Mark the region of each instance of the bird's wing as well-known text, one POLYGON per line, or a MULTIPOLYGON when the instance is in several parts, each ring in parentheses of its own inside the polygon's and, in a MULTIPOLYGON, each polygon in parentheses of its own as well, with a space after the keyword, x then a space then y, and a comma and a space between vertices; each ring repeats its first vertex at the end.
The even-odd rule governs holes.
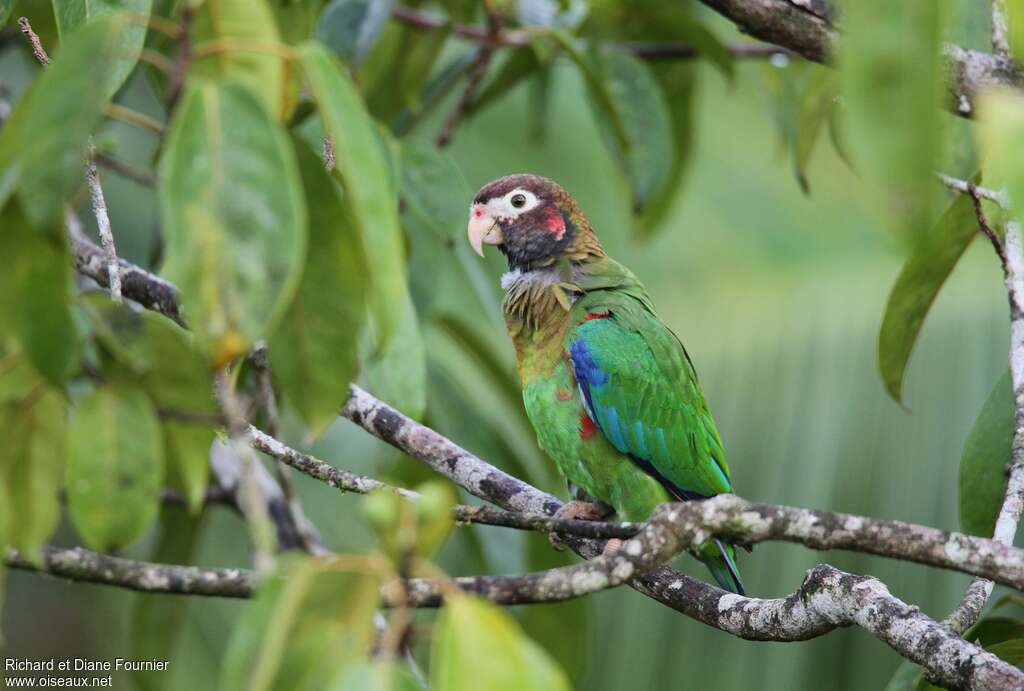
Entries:
POLYGON ((697 380, 695 370, 678 338, 649 310, 649 302, 608 290, 583 297, 573 311, 578 320, 566 338, 566 346, 587 411, 606 439, 664 485, 678 499, 692 499, 732 491, 723 446, 697 380))

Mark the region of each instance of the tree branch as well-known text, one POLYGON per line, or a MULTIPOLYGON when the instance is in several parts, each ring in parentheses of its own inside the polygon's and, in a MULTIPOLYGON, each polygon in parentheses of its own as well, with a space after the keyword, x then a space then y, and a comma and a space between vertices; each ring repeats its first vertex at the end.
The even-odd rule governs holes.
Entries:
MULTIPOLYGON (((121 270, 122 294, 147 308, 165 315, 181 326, 186 326, 179 303, 177 289, 171 284, 152 273, 121 259, 119 265, 121 270)), ((109 274, 103 250, 83 235, 76 219, 69 215, 66 219, 66 226, 70 236, 73 254, 77 270, 82 274, 91 278, 104 287, 109 287, 109 274)))
MULTIPOLYGON (((798 543, 817 550, 848 550, 919 563, 989 578, 1024 591, 1024 551, 997 541, 904 522, 792 507, 751 503, 733 495, 720 495, 708 500, 677 505, 671 521, 677 534, 690 546, 697 546, 711 536, 727 538, 745 545, 773 540, 798 543)), ((455 520, 592 538, 631 537, 645 524, 636 525, 550 518, 546 516, 458 505, 452 510, 455 520)), ((334 488, 359 493, 385 489, 412 500, 418 499, 417 493, 343 470, 290 448, 250 425, 247 435, 253 447, 334 488)), ((392 435, 384 440, 397 446, 398 426, 392 435)), ((369 394, 357 388, 360 396, 372 398, 369 394)), ((417 424, 405 417, 400 423, 417 424)), ((416 457, 423 452, 412 448, 416 457)), ((389 414, 402 415, 388 408, 389 414)), ((494 501, 493 495, 481 498, 494 501)))
MULTIPOLYGON (((740 30, 758 39, 780 45, 815 62, 828 63, 834 54, 838 33, 831 23, 827 4, 822 0, 701 0, 702 3, 734 22, 740 30)), ((1009 56, 965 49, 953 44, 947 44, 942 48, 947 64, 949 101, 951 110, 967 118, 973 114, 975 96, 986 87, 997 85, 1024 87, 1024 72, 1009 56)))
POLYGON ((91 205, 96 221, 106 264, 110 295, 115 302, 122 303, 122 284, 117 253, 104 195, 100 182, 95 159, 95 148, 90 137, 84 166, 86 182, 89 189, 91 205))
MULTIPOLYGON (((392 18, 406 25, 426 30, 432 30, 446 28, 454 35, 469 41, 483 43, 493 40, 498 46, 511 47, 522 47, 530 44, 531 36, 527 30, 503 30, 491 39, 486 28, 470 26, 451 22, 439 16, 404 6, 396 6, 392 11, 392 18)), ((611 46, 625 51, 641 59, 657 60, 662 59, 693 59, 701 57, 702 53, 692 44, 681 42, 612 42, 611 46)), ((783 47, 750 43, 735 43, 726 45, 726 49, 733 57, 741 59, 762 59, 791 52, 783 47)))

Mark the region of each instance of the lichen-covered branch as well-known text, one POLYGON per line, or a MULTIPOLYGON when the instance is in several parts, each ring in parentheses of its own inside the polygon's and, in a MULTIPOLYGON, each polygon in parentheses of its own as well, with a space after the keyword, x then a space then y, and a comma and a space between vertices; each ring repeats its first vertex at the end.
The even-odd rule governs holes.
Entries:
MULTIPOLYGON (((526 530, 557 533, 597 539, 626 538, 635 536, 642 526, 635 523, 610 523, 563 518, 556 518, 542 514, 528 514, 500 509, 489 506, 469 506, 460 504, 452 507, 452 517, 458 523, 471 523, 526 530)), ((250 425, 248 432, 250 444, 256 449, 304 474, 342 491, 363 494, 379 490, 393 492, 414 502, 420 496, 414 491, 392 485, 333 466, 323 461, 293 449, 271 436, 250 425)))
MULTIPOLYGON (((184 320, 180 306, 177 289, 171 284, 152 273, 122 259, 119 260, 122 294, 149 309, 165 315, 180 325, 185 326, 184 320)), ((69 214, 66 220, 66 225, 71 239, 72 251, 77 270, 82 274, 94 280, 101 286, 109 287, 109 274, 104 251, 83 235, 74 217, 69 214)))
POLYGON ((563 503, 552 495, 545 493, 489 464, 431 429, 403 415, 356 385, 351 385, 347 402, 342 407, 341 414, 375 436, 423 462, 473 495, 506 509, 525 513, 554 515, 563 503))
MULTIPOLYGON (((909 523, 793 507, 750 503, 733 495, 721 495, 706 501, 678 505, 673 515, 674 530, 690 545, 698 544, 712 535, 748 544, 771 540, 790 541, 821 550, 839 549, 873 554, 987 577, 1024 591, 1024 551, 1001 542, 909 523)), ((456 506, 453 513, 456 520, 594 538, 631 537, 643 526, 564 519, 481 507, 456 506)), ((250 426, 247 435, 254 448, 334 488, 357 493, 366 493, 380 489, 392 491, 412 500, 418 499, 416 493, 341 469, 290 448, 262 431, 250 426)), ((418 424, 388 408, 388 415, 394 412, 391 433, 397 436, 402 426, 418 424)), ((367 392, 356 389, 365 401, 372 398, 367 392)), ((377 409, 387 408, 383 403, 376 401, 377 409)))
POLYGON ((23 570, 38 571, 70 580, 115 586, 148 593, 169 593, 189 595, 246 598, 252 596, 256 581, 253 572, 245 569, 216 568, 148 563, 97 553, 81 548, 64 549, 46 546, 41 551, 41 564, 35 564, 11 548, 6 549, 5 562, 9 567, 23 570))
MULTIPOLYGON (((1024 683, 1024 673, 958 636, 897 598, 876 578, 848 574, 823 564, 809 571, 800 589, 786 598, 766 599, 747 598, 712 588, 697 592, 687 592, 697 581, 686 579, 660 584, 644 577, 640 590, 657 597, 659 589, 687 594, 704 622, 747 639, 782 641, 804 640, 853 623, 866 629, 911 660, 925 667, 932 679, 951 688, 994 689, 1020 688, 1024 683)), ((444 591, 452 586, 502 604, 524 604, 565 600, 617 585, 684 546, 663 518, 670 517, 676 507, 662 507, 642 532, 617 551, 580 564, 524 575, 459 577, 447 582, 411 578, 401 586, 386 583, 382 593, 386 605, 425 607, 441 605, 444 591)), ((251 571, 145 563, 95 553, 80 548, 64 549, 45 547, 40 567, 9 549, 4 560, 12 568, 40 571, 72 580, 118 586, 144 592, 246 598, 253 594, 257 580, 251 571)))

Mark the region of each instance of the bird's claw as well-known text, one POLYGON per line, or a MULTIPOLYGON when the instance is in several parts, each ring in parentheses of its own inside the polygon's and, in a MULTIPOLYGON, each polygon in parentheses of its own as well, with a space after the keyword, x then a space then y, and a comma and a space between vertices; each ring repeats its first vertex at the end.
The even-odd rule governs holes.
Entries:
MULTIPOLYGON (((599 503, 580 500, 573 500, 564 504, 555 514, 554 518, 566 519, 598 521, 607 517, 610 513, 607 507, 599 503)), ((552 532, 548 534, 549 543, 557 552, 565 551, 567 545, 557 533, 552 532)))
POLYGON ((624 542, 622 539, 616 538, 609 538, 607 541, 602 551, 602 556, 606 556, 614 553, 623 547, 624 542))

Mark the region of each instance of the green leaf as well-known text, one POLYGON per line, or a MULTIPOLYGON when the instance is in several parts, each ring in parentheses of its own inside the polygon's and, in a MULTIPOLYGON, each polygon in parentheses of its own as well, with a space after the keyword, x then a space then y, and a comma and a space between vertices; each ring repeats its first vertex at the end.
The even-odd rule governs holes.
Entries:
POLYGON ((938 202, 939 188, 934 179, 942 146, 942 103, 945 73, 940 44, 950 4, 944 0, 909 0, 898 3, 881 0, 860 0, 844 4, 844 35, 839 56, 846 113, 845 123, 850 151, 875 201, 879 219, 893 227, 910 245, 929 230, 938 202))
POLYGON ((478 112, 497 99, 505 96, 517 85, 539 71, 544 63, 538 55, 537 51, 533 45, 526 45, 512 49, 496 74, 484 84, 468 110, 469 114, 478 112))
POLYGON ((328 560, 286 559, 274 573, 262 582, 257 596, 238 621, 224 657, 221 679, 218 688, 257 691, 276 689, 291 691, 321 691, 330 680, 342 675, 352 664, 368 655, 373 635, 373 618, 378 602, 378 582, 376 578, 344 572, 341 565, 328 560))
POLYGON ((828 125, 834 111, 835 100, 838 95, 838 82, 834 72, 826 68, 816 70, 811 76, 801 97, 796 119, 796 129, 794 145, 794 165, 798 181, 806 194, 810 191, 807 176, 807 167, 815 146, 824 127, 828 125))
POLYGON ((611 104, 603 98, 594 98, 591 88, 591 105, 605 144, 616 157, 626 174, 630 186, 633 212, 639 214, 663 187, 670 176, 672 165, 673 135, 668 106, 659 86, 648 67, 635 58, 621 51, 609 50, 598 54, 601 76, 611 104), (625 143, 617 136, 613 119, 608 112, 609 106, 615 110, 617 120, 622 123, 625 143))
POLYGON ((447 240, 459 235, 464 229, 467 203, 473 194, 452 154, 435 147, 432 142, 422 139, 406 139, 401 141, 401 190, 406 212, 414 214, 441 238, 447 240))
POLYGON ((134 68, 144 42, 147 28, 145 22, 151 11, 152 0, 52 0, 57 28, 62 41, 83 25, 98 18, 120 13, 127 13, 135 16, 126 20, 122 30, 116 34, 119 60, 107 75, 107 97, 111 96, 119 90, 134 68))
POLYGON ((1007 19, 1008 37, 1012 54, 1019 61, 1024 59, 1024 0, 1004 0, 1004 7, 1007 19))
POLYGON ((3 28, 6 24, 11 14, 13 6, 13 0, 0 0, 0 28, 3 28))
MULTIPOLYGON (((521 608, 519 620, 526 634, 547 651, 569 676, 574 688, 584 688, 583 681, 592 663, 589 643, 586 637, 578 635, 580 631, 589 630, 595 623, 591 615, 592 605, 586 598, 575 598, 562 602, 549 604, 542 607, 521 608)), ((546 540, 526 539, 524 548, 527 560, 525 570, 537 572, 572 564, 576 559, 565 552, 552 550, 546 540)))
POLYGON ((354 86, 342 67, 322 45, 311 42, 300 46, 300 59, 319 109, 326 133, 333 139, 337 170, 347 195, 355 224, 360 233, 370 272, 370 304, 375 326, 377 349, 382 348, 400 328, 405 304, 408 300, 403 243, 399 224, 397 194, 392 182, 388 163, 373 123, 367 114, 354 86))
POLYGON ((28 361, 21 353, 14 352, 4 355, 0 360, 0 404, 21 400, 38 385, 37 374, 28 361))
POLYGON ((1024 664, 1024 638, 1017 638, 1017 639, 1002 641, 987 647, 986 650, 992 653, 1001 659, 1019 668, 1024 664))
POLYGON ((68 505, 71 518, 78 532, 89 546, 102 551, 124 546, 142 535, 157 514, 164 475, 164 458, 159 424, 153 404, 141 388, 123 384, 117 386, 105 385, 79 400, 70 426, 66 484, 68 505))
POLYGON ((510 615, 491 603, 468 595, 452 595, 447 598, 435 629, 431 656, 430 687, 447 691, 475 691, 482 688, 491 691, 517 691, 521 689, 567 690, 571 688, 565 673, 557 666, 546 652, 525 636, 510 615))
POLYGON ((735 60, 727 45, 723 42, 721 38, 702 22, 691 16, 687 16, 685 20, 673 22, 674 28, 673 39, 681 40, 697 49, 701 56, 709 60, 730 83, 735 79, 735 60))
POLYGON ((1024 153, 1024 97, 1009 89, 995 89, 983 93, 978 110, 980 127, 977 128, 983 157, 986 163, 986 180, 993 180, 1004 185, 1009 195, 1011 203, 1019 216, 1024 204, 1024 166, 1021 157, 1024 153))
POLYGON ((72 264, 63 235, 44 235, 31 228, 12 205, 2 216, 9 256, 13 258, 13 270, 3 280, 14 299, 7 303, 4 310, 13 320, 14 334, 23 352, 36 370, 53 385, 59 387, 77 369, 79 357, 79 338, 75 328, 71 307, 74 285, 72 264))
POLYGON ((398 306, 399 316, 397 331, 380 352, 366 354, 366 373, 368 389, 378 397, 410 417, 420 420, 426 407, 426 356, 415 307, 410 296, 406 295, 398 306))
POLYGON ((358 350, 359 336, 365 316, 365 262, 349 209, 336 184, 325 171, 321 160, 302 142, 296 139, 294 143, 310 216, 307 259, 295 298, 270 341, 269 350, 274 372, 287 401, 299 414, 315 438, 337 417, 339 406, 347 396, 347 388, 358 372, 358 350))
POLYGON ((959 478, 959 509, 961 530, 967 533, 988 537, 992 535, 1003 497, 1006 480, 1005 469, 1010 457, 1010 449, 1013 433, 1013 394, 1010 374, 1008 369, 995 385, 966 438, 960 463, 959 478))
POLYGON ((359 65, 375 44, 389 17, 395 0, 332 0, 321 14, 315 37, 331 48, 341 59, 359 65))
POLYGON ((894 400, 902 401, 902 386, 908 361, 926 316, 942 286, 971 241, 978 233, 972 201, 968 195, 957 195, 932 231, 922 236, 901 271, 890 293, 879 336, 878 357, 880 372, 887 391, 894 400))
POLYGON ((417 101, 409 106, 396 116, 389 126, 395 135, 400 137, 408 134, 421 124, 428 115, 444 101, 460 82, 472 69, 475 54, 470 50, 452 58, 442 65, 422 90, 417 101))
POLYGON ((201 81, 188 88, 175 116, 160 164, 160 197, 166 245, 164 275, 180 289, 187 320, 207 349, 214 365, 221 365, 242 354, 253 341, 267 336, 292 300, 300 277, 306 242, 306 211, 292 145, 283 129, 270 118, 245 86, 231 82, 220 84, 201 81))
POLYGON ((117 36, 124 28, 123 22, 113 18, 103 18, 90 23, 67 40, 21 98, 0 133, 0 209, 16 187, 29 220, 56 235, 64 234, 60 227, 51 223, 60 220, 65 200, 82 177, 84 147, 107 102, 107 95, 96 85, 104 83, 118 59, 117 36))
POLYGON ((424 691, 417 679, 404 667, 395 662, 378 659, 373 661, 354 666, 338 675, 338 679, 328 687, 329 691, 424 691))
POLYGON ((671 95, 667 102, 672 134, 673 147, 670 168, 660 189, 648 202, 642 215, 634 220, 633 229, 639 237, 650 239, 666 225, 662 222, 667 216, 673 202, 679 195, 689 169, 695 147, 695 136, 698 124, 695 114, 695 97, 699 72, 695 63, 684 61, 668 61, 663 63, 651 65, 650 69, 660 85, 662 93, 671 95))
POLYGON ((6 404, 0 410, 0 426, 8 436, 0 451, 0 478, 7 489, 10 515, 15 518, 8 536, 8 543, 34 560, 39 557, 39 549, 50 537, 57 526, 60 514, 59 493, 64 470, 66 433, 66 407, 62 396, 54 390, 38 384, 23 400, 6 404))
POLYGON ((977 642, 986 647, 1011 639, 1016 639, 1024 637, 1024 621, 1017 620, 1007 617, 988 616, 970 629, 964 636, 965 640, 977 642))
MULTIPOLYGON (((115 304, 103 295, 93 294, 84 298, 82 304, 91 319, 94 330, 103 348, 128 371, 122 378, 139 383, 166 417, 161 427, 167 461, 169 485, 184 492, 192 511, 201 510, 208 482, 210 448, 216 433, 214 420, 219 410, 213 398, 211 373, 203 355, 196 347, 191 334, 161 315, 147 311, 137 311, 115 304)), ((105 376, 117 376, 109 367, 104 367, 105 376)))
POLYGON ((239 81, 258 97, 267 113, 278 119, 283 119, 287 114, 290 104, 285 76, 285 62, 283 54, 274 54, 275 47, 284 48, 271 10, 265 0, 204 0, 196 13, 191 30, 197 49, 205 45, 220 46, 209 55, 195 60, 190 64, 190 76, 202 75, 233 79, 239 81))
POLYGON ((392 23, 383 34, 377 44, 377 48, 370 54, 360 68, 360 80, 366 95, 367 107, 374 117, 389 123, 405 109, 420 111, 427 92, 426 85, 450 33, 449 25, 428 29, 392 23))
POLYGON ((608 140, 613 152, 628 150, 630 145, 629 133, 620 113, 614 95, 597 59, 584 53, 576 44, 572 36, 561 30, 554 29, 546 32, 562 49, 569 58, 576 64, 585 83, 592 107, 604 137, 608 140))

